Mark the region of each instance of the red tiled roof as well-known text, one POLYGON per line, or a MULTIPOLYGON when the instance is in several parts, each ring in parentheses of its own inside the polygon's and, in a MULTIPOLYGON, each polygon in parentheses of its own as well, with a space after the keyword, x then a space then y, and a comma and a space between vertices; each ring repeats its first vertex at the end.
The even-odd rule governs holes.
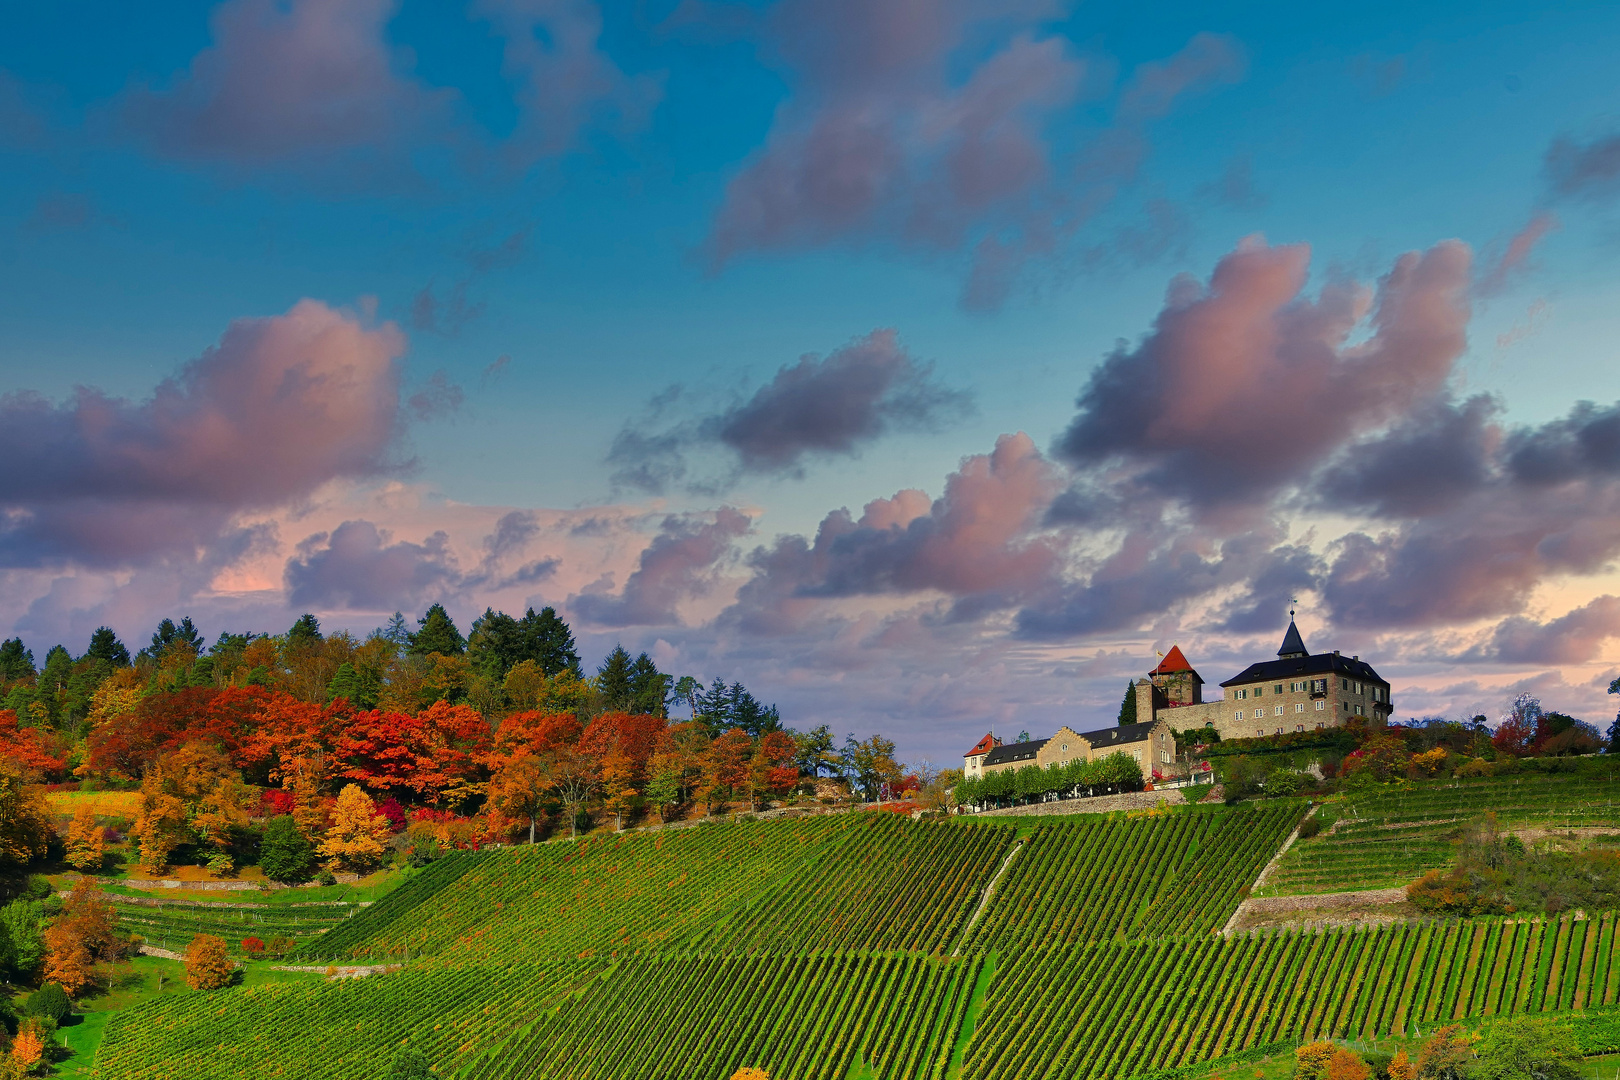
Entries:
POLYGON ((974 756, 987 753, 997 745, 999 745, 999 741, 994 738, 993 733, 988 733, 964 756, 974 756))
POLYGON ((1166 654, 1161 662, 1150 674, 1164 674, 1190 671, 1194 670, 1177 645, 1173 645, 1171 650, 1166 654))

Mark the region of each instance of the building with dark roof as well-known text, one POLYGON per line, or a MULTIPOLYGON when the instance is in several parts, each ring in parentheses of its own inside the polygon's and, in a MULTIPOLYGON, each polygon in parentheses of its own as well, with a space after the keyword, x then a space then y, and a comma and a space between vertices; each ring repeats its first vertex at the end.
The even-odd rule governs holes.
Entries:
POLYGON ((1254 663, 1221 684, 1221 698, 1204 701, 1204 681, 1175 644, 1148 675, 1135 683, 1137 723, 1080 732, 1064 725, 1050 738, 1005 744, 988 733, 964 756, 964 774, 969 777, 1032 765, 1046 766, 1122 752, 1131 755, 1142 767, 1144 780, 1156 773, 1172 774, 1175 758, 1174 731, 1208 727, 1224 738, 1248 738, 1336 727, 1359 719, 1383 727, 1393 710, 1390 684, 1358 656, 1344 657, 1340 652, 1311 654, 1292 616, 1275 659, 1254 663))
POLYGON ((1220 684, 1223 692, 1220 700, 1202 701, 1202 682, 1176 647, 1153 672, 1136 684, 1137 716, 1163 718, 1175 729, 1212 728, 1224 738, 1259 737, 1341 726, 1358 718, 1382 727, 1392 713, 1391 685, 1358 656, 1345 657, 1339 652, 1311 654, 1292 616, 1275 660, 1258 661, 1220 684), (1173 694, 1164 686, 1168 674, 1177 674, 1194 691, 1173 694), (1164 670, 1174 657, 1186 673, 1169 673, 1164 670))

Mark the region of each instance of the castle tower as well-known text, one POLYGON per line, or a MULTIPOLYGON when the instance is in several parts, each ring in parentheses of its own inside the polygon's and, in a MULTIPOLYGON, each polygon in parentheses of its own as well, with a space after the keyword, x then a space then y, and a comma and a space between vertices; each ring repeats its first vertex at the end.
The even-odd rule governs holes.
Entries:
POLYGON ((1149 678, 1154 686, 1162 692, 1169 707, 1202 704, 1202 679, 1189 663, 1177 645, 1173 645, 1157 667, 1150 673, 1149 678))

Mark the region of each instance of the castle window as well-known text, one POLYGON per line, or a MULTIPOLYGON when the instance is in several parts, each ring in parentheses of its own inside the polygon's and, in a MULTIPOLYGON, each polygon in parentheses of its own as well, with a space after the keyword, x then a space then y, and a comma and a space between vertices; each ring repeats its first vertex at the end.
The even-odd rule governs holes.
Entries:
POLYGON ((1265 733, 1263 729, 1256 729, 1256 738, 1264 737, 1265 733))
POLYGON ((1062 744, 1061 748, 1063 752, 1068 752, 1068 744, 1062 744))
POLYGON ((1297 733, 1302 733, 1306 730, 1303 724, 1298 724, 1295 729, 1297 733))
POLYGON ((1294 710, 1297 713, 1301 713, 1305 711, 1305 706, 1303 702, 1295 703, 1294 710))
POLYGON ((1213 721, 1206 721, 1204 726, 1208 728, 1214 728, 1214 725, 1213 721))
POLYGON ((1274 707, 1273 714, 1279 716, 1284 715, 1286 706, 1280 705, 1274 707))
POLYGON ((1256 698, 1263 696, 1263 687, 1257 686, 1253 688, 1253 693, 1256 698))
POLYGON ((1278 727, 1274 733, 1279 736, 1284 734, 1284 730, 1282 727, 1278 727))
POLYGON ((1324 724, 1320 722, 1316 724, 1316 730, 1323 730, 1325 726, 1324 724))
POLYGON ((1235 715, 1235 719, 1240 721, 1245 718, 1245 711, 1240 709, 1236 711, 1235 715))
POLYGON ((1315 703, 1315 707, 1317 711, 1323 711, 1325 708, 1325 700, 1317 700, 1315 703))
POLYGON ((1256 719, 1260 718, 1264 716, 1264 709, 1256 709, 1253 714, 1256 719))
POLYGON ((1274 684, 1274 692, 1278 694, 1283 693, 1283 688, 1282 684, 1274 684))

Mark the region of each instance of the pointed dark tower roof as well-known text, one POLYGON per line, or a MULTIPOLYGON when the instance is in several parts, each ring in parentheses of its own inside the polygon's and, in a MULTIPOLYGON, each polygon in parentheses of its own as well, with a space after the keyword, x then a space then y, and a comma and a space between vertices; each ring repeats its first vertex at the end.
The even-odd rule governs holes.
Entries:
POLYGON ((1290 624, 1277 654, 1279 658, 1287 659, 1308 657, 1309 653, 1295 623, 1291 612, 1290 624))

